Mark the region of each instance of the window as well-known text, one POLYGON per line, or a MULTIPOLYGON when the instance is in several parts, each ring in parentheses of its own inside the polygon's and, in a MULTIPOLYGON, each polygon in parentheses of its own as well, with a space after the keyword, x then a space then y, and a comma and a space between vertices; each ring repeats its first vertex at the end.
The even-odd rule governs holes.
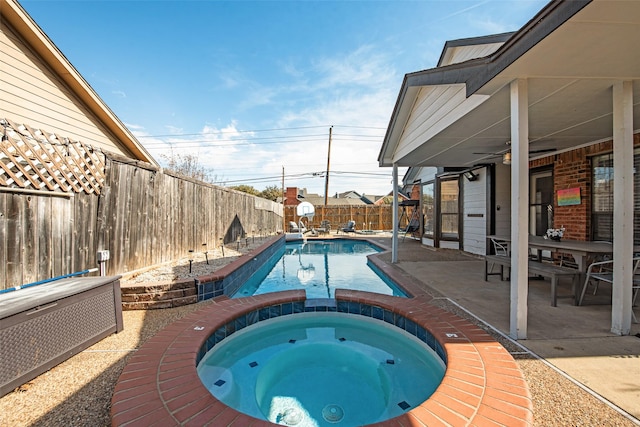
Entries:
POLYGON ((432 238, 434 237, 435 217, 434 182, 430 182, 422 185, 422 212, 424 220, 424 235, 432 238))
POLYGON ((459 236, 458 232, 459 230, 459 188, 458 179, 453 180, 442 180, 440 183, 440 200, 441 238, 446 239, 457 239, 459 236))
MULTIPOLYGON (((614 177, 613 162, 613 153, 596 156, 592 159, 592 240, 613 241, 613 209, 614 205, 613 194, 613 181, 614 177)), ((636 196, 640 193, 640 174, 634 172, 634 245, 640 245, 640 197, 636 196)), ((634 149, 634 171, 640 170, 640 149, 634 149)))

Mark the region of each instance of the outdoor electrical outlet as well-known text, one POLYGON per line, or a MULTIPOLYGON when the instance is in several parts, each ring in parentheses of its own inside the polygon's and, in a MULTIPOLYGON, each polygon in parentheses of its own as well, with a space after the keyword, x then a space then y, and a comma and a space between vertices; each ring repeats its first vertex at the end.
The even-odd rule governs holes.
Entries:
POLYGON ((102 250, 97 252, 97 260, 98 262, 102 262, 106 261, 110 259, 110 254, 109 250, 102 250))

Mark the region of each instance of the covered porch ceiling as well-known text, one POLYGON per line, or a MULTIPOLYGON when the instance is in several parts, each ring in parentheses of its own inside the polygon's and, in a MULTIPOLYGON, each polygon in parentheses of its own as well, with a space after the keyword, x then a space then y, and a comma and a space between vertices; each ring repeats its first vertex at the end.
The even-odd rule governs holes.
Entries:
POLYGON ((640 103, 640 56, 634 51, 640 43, 640 1, 595 1, 553 1, 490 57, 406 75, 379 157, 380 166, 430 166, 471 167, 478 164, 500 162, 502 154, 510 149, 511 130, 510 107, 510 82, 516 79, 528 79, 530 158, 541 157, 593 143, 613 139, 612 84, 624 80, 633 82, 634 128, 640 121, 640 109, 634 107, 640 103), (427 105, 419 118, 415 107, 417 101, 427 105))

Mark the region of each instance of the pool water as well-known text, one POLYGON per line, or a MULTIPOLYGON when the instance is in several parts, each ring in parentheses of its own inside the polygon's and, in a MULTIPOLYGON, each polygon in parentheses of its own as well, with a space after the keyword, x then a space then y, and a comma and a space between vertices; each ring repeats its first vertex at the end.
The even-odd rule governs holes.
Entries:
POLYGON ((245 328, 220 342, 206 354, 198 366, 198 373, 203 383, 217 399, 243 413, 278 424, 304 427, 359 426, 397 417, 422 403, 434 392, 444 376, 445 364, 434 351, 416 338, 402 330, 378 320, 340 313, 302 313, 263 321, 245 328))
POLYGON ((366 291, 388 295, 407 297, 405 293, 368 262, 367 256, 380 252, 379 248, 365 241, 342 239, 303 241, 287 242, 280 251, 276 252, 254 275, 247 280, 233 296, 235 298, 286 290, 305 289, 307 298, 334 298, 336 288, 366 291))

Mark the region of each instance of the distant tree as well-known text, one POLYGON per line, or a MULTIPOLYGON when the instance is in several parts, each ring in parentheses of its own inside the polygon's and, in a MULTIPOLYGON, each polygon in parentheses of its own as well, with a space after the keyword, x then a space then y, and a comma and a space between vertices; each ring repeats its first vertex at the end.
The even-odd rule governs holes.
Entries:
POLYGON ((274 185, 272 186, 268 186, 261 192, 260 192, 259 196, 266 199, 274 201, 277 201, 278 199, 283 197, 283 194, 282 189, 274 185))
POLYGON ((255 196, 259 196, 260 192, 256 189, 253 187, 249 185, 236 185, 238 186, 234 186, 230 187, 231 189, 247 193, 255 196))
POLYGON ((200 165, 198 156, 191 154, 177 154, 172 152, 171 155, 160 154, 160 156, 165 160, 167 165, 166 168, 171 171, 185 176, 191 178, 205 182, 212 182, 215 178, 212 174, 212 170, 200 165))
POLYGON ((383 197, 383 201, 380 203, 385 204, 393 204, 393 196, 389 195, 383 197))

